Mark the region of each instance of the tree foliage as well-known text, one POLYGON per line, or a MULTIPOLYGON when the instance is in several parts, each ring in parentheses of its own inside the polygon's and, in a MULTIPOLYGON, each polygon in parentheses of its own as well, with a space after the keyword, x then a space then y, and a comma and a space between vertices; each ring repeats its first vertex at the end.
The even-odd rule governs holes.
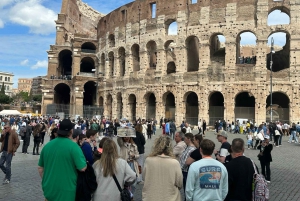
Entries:
POLYGON ((34 95, 32 98, 33 101, 40 102, 42 101, 42 95, 34 95))
POLYGON ((5 88, 4 83, 3 81, 0 93, 1 95, 5 95, 5 88))
POLYGON ((14 100, 12 98, 4 94, 0 94, 0 103, 3 104, 9 104, 14 100))

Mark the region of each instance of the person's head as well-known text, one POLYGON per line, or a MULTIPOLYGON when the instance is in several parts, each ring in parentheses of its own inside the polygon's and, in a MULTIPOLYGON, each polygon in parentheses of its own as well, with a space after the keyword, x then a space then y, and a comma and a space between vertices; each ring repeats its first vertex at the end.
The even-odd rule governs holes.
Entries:
POLYGON ((90 129, 86 131, 86 137, 92 141, 94 141, 96 138, 97 131, 90 129))
POLYGON ((105 137, 101 139, 99 143, 99 148, 103 148, 103 145, 106 140, 110 138, 107 137, 105 137))
POLYGON ((164 154, 164 155, 173 157, 172 139, 168 136, 161 136, 155 140, 154 143, 152 150, 152 151, 149 155, 149 157, 153 157, 155 156, 164 154))
POLYGON ((207 156, 211 156, 215 148, 215 143, 212 141, 208 139, 204 139, 200 144, 200 152, 203 157, 203 155, 207 156))
POLYGON ((11 128, 10 124, 7 123, 4 127, 5 132, 10 132, 11 128))
POLYGON ((57 137, 57 133, 58 129, 57 128, 53 128, 51 132, 51 135, 56 138, 57 137))
POLYGON ((192 144, 193 144, 194 140, 194 135, 191 133, 186 133, 184 139, 184 141, 187 145, 188 146, 192 144))
POLYGON ((181 131, 182 133, 186 134, 186 128, 182 128, 181 131))
POLYGON ((203 138, 201 134, 198 134, 194 136, 194 144, 198 149, 200 146, 201 141, 202 143, 203 138))
POLYGON ((72 136, 72 140, 75 142, 78 142, 79 137, 80 133, 81 135, 82 133, 81 129, 74 129, 73 132, 72 136))
POLYGON ((117 173, 117 169, 116 164, 117 160, 119 157, 117 147, 115 142, 111 139, 107 138, 103 144, 103 152, 102 152, 100 160, 97 161, 94 169, 99 168, 103 169, 103 176, 105 177, 112 176, 117 173))
POLYGON ((217 134, 217 140, 222 143, 228 140, 227 139, 228 136, 226 131, 222 131, 218 133, 217 134))
POLYGON ((69 135, 72 135, 73 131, 73 127, 74 127, 73 123, 68 119, 65 119, 61 121, 59 125, 59 129, 58 129, 57 133, 59 137, 63 137, 67 138, 71 136, 69 135))
POLYGON ((231 147, 232 153, 243 153, 244 151, 244 147, 245 143, 243 139, 239 138, 237 138, 233 140, 232 143, 231 147))
POLYGON ((292 123, 292 127, 295 128, 296 126, 296 124, 294 123, 292 123))
POLYGON ((267 134, 264 138, 264 141, 267 145, 269 142, 270 137, 268 135, 267 134))
POLYGON ((184 133, 182 132, 178 132, 176 133, 174 138, 176 143, 178 143, 182 141, 184 141, 184 133))
POLYGON ((137 124, 135 127, 136 132, 142 133, 143 131, 143 129, 142 124, 137 124))
POLYGON ((87 135, 81 134, 80 133, 79 138, 77 143, 79 146, 83 146, 82 145, 85 141, 87 139, 86 136, 87 135))

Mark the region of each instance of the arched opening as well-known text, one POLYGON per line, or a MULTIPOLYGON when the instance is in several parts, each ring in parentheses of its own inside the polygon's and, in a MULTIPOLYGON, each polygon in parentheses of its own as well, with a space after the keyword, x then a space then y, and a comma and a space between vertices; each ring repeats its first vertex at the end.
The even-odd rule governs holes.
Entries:
POLYGON ((87 82, 86 82, 84 86, 84 90, 83 105, 94 105, 96 102, 96 83, 93 81, 89 81, 87 82))
POLYGON ((186 115, 185 113, 186 118, 186 122, 193 125, 197 125, 199 112, 198 96, 197 95, 195 92, 188 92, 188 94, 186 98, 186 115))
MULTIPOLYGON (((290 110, 289 105, 290 107, 290 101, 289 97, 285 94, 280 92, 274 92, 272 95, 272 101, 273 119, 272 117, 273 122, 278 121, 285 122, 289 123, 290 117, 290 110)), ((270 108, 271 99, 270 94, 267 98, 266 103, 266 112, 267 114, 266 119, 267 117, 266 121, 270 122, 271 120, 270 116, 271 118, 270 112, 271 106, 270 108)))
POLYGON ((157 46, 155 41, 149 41, 146 46, 147 47, 147 51, 149 58, 149 67, 152 68, 156 68, 157 64, 157 46))
POLYGON ((140 69, 140 62, 139 45, 135 44, 131 47, 132 56, 133 70, 134 71, 139 71, 140 69))
POLYGON ((220 92, 214 92, 210 95, 209 100, 209 125, 214 125, 215 122, 219 120, 224 120, 224 97, 222 93, 220 92))
POLYGON ((169 62, 167 65, 167 74, 176 73, 176 67, 175 62, 169 62))
POLYGON ((56 85, 54 89, 54 103, 57 104, 70 104, 70 87, 67 85, 63 83, 59 83, 61 84, 56 85))
POLYGON ((99 106, 102 107, 104 106, 104 100, 102 96, 100 97, 99 98, 99 106))
POLYGON ((164 97, 165 107, 165 118, 175 120, 175 115, 176 109, 175 102, 175 98, 173 94, 174 93, 168 92, 166 93, 165 93, 163 97, 164 97))
POLYGON ((195 36, 191 36, 186 39, 187 58, 187 72, 191 72, 198 71, 199 69, 200 58, 199 57, 199 39, 195 36))
POLYGON ((252 32, 246 31, 247 32, 240 33, 237 37, 237 47, 236 45, 237 55, 236 53, 237 64, 256 64, 256 51, 257 45, 256 47, 257 42, 257 38, 252 32))
POLYGON ((88 53, 96 53, 96 47, 93 43, 89 42, 85 42, 87 43, 83 43, 81 47, 81 52, 88 53))
POLYGON ((69 50, 62 50, 59 54, 59 61, 58 72, 57 70, 58 75, 56 76, 71 76, 72 72, 72 52, 69 50))
POLYGON ((105 55, 106 54, 102 53, 100 59, 100 66, 99 73, 102 73, 103 76, 105 72, 105 55))
POLYGON ((118 53, 120 72, 120 76, 124 76, 125 74, 125 49, 126 48, 122 47, 120 48, 119 49, 118 53))
POLYGON ((156 115, 156 98, 154 94, 152 93, 148 94, 145 97, 147 105, 146 112, 146 118, 149 119, 153 119, 151 118, 155 119, 156 115))
POLYGON ((95 69, 95 64, 93 59, 89 57, 86 57, 81 60, 80 68, 80 72, 87 73, 94 73, 96 72, 92 70, 95 69))
POLYGON ((129 119, 132 120, 136 120, 136 104, 137 104, 136 100, 136 96, 134 94, 130 94, 129 99, 128 97, 129 111, 129 116, 130 114, 129 119))
POLYGON ((175 20, 171 20, 166 22, 167 31, 167 35, 177 35, 178 33, 178 25, 176 21, 175 20))
POLYGON ((272 70, 273 72, 277 72, 290 67, 290 35, 284 32, 277 32, 272 34, 271 34, 268 39, 268 45, 267 52, 269 52, 269 54, 267 54, 267 69, 269 70, 271 69, 270 65, 271 61, 271 53, 272 55, 272 62, 273 60, 272 70), (271 48, 271 41, 272 37, 274 41, 273 51, 272 54, 270 50, 271 48))
POLYGON ((111 94, 107 95, 107 103, 106 101, 107 115, 108 115, 107 118, 110 119, 112 118, 112 109, 113 99, 111 94))
POLYGON ((215 34, 211 37, 210 42, 210 57, 212 61, 220 62, 225 64, 225 59, 226 53, 225 44, 226 40, 224 36, 221 34, 215 34))
POLYGON ((115 70, 114 67, 114 52, 109 52, 108 57, 108 63, 109 73, 109 77, 113 77, 115 73, 114 70, 115 70))
POLYGON ((255 120, 255 98, 251 93, 247 92, 242 92, 238 94, 235 99, 235 118, 237 119, 241 119, 240 123, 241 122, 245 120, 246 121, 248 120, 254 122, 255 120))
POLYGON ((120 119, 123 117, 123 105, 122 98, 122 94, 119 92, 117 95, 117 118, 120 119))
POLYGON ((115 36, 112 34, 110 34, 108 38, 108 43, 109 47, 115 47, 115 36))
POLYGON ((288 9, 287 9, 283 7, 280 8, 282 9, 276 9, 269 13, 268 18, 268 26, 275 25, 279 25, 290 24, 290 18, 289 14, 286 13, 289 13, 288 9))

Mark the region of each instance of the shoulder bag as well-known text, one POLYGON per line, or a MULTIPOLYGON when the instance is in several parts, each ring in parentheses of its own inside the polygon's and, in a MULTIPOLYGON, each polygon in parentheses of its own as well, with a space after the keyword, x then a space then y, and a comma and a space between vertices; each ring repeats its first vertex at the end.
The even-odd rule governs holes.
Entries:
POLYGON ((120 192, 121 201, 129 201, 133 200, 131 198, 131 194, 129 190, 125 187, 124 188, 123 190, 122 190, 120 185, 115 175, 113 175, 113 178, 120 192))

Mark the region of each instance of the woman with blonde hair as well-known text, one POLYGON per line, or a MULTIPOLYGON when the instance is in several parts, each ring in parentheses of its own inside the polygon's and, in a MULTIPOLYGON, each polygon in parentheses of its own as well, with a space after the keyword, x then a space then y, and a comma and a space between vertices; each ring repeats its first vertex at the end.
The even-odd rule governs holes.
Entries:
POLYGON ((180 189, 182 186, 183 179, 181 169, 179 162, 175 159, 173 155, 172 144, 172 139, 167 136, 161 136, 155 140, 153 148, 151 154, 146 158, 143 171, 144 182, 144 186, 142 192, 143 200, 148 201, 166 201, 164 200, 173 201, 180 201, 181 199, 180 189))
POLYGON ((118 156, 116 143, 111 139, 107 139, 103 144, 103 151, 101 155, 101 158, 94 163, 93 166, 95 173, 98 186, 96 190, 93 195, 93 201, 107 200, 108 201, 119 201, 121 200, 119 191, 117 185, 113 178, 114 174, 116 178, 122 189, 127 185, 132 183, 135 181, 136 175, 134 171, 133 172, 131 168, 126 161, 122 159, 118 156))

